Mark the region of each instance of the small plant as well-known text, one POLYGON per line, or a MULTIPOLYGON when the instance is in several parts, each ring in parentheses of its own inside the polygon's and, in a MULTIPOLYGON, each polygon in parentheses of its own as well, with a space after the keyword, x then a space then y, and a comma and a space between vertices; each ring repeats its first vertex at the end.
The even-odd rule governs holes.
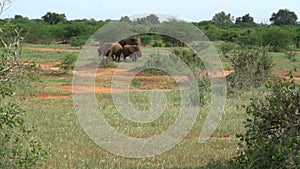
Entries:
POLYGON ((293 62, 297 60, 296 57, 296 52, 290 51, 286 51, 285 54, 287 59, 288 59, 293 62))
POLYGON ((163 47, 164 45, 163 41, 159 40, 156 40, 153 45, 153 47, 163 47))
POLYGON ((71 37, 70 40, 70 45, 74 47, 79 47, 81 49, 84 44, 85 44, 86 40, 86 38, 82 37, 71 37))
POLYGON ((145 84, 139 80, 137 79, 132 79, 130 86, 134 88, 143 88, 141 87, 145 86, 145 84))
POLYGON ((76 60, 77 60, 77 56, 72 54, 68 54, 67 56, 66 54, 61 63, 61 68, 65 70, 69 70, 74 68, 76 60))
POLYGON ((108 67, 116 67, 115 61, 114 63, 111 57, 104 57, 101 61, 99 65, 99 67, 103 68, 108 67))
POLYGON ((234 49, 235 45, 235 44, 228 42, 224 43, 223 42, 220 46, 219 44, 219 48, 223 56, 224 57, 228 57, 228 55, 227 54, 234 49))

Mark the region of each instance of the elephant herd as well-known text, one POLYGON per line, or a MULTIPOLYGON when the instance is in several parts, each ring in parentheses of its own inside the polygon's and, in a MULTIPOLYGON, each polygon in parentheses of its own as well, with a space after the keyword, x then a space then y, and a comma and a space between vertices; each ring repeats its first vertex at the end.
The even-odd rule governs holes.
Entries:
POLYGON ((99 56, 103 56, 110 57, 115 61, 118 61, 119 63, 121 55, 123 54, 124 61, 128 56, 133 60, 131 61, 136 61, 137 59, 137 57, 141 57, 142 56, 141 47, 141 42, 139 38, 131 37, 124 39, 116 43, 108 43, 101 46, 98 49, 99 56))

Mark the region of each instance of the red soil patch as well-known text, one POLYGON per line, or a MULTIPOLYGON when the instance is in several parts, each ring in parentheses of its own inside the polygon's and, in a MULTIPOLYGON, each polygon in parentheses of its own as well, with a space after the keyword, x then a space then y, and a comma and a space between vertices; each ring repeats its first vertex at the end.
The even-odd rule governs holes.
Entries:
MULTIPOLYGON (((72 84, 63 84, 65 85, 53 86, 47 86, 47 88, 55 89, 64 90, 71 92, 72 92, 73 88, 75 88, 74 89, 73 93, 75 94, 90 93, 94 92, 99 93, 110 93, 114 92, 117 93, 122 92, 126 92, 127 90, 128 89, 120 88, 114 88, 98 86, 92 86, 82 85, 78 85, 72 86, 72 84)), ((128 90, 133 91, 151 91, 151 89, 143 89, 143 90, 135 88, 131 88, 128 90)), ((179 89, 161 89, 159 90, 170 91, 177 90, 179 89)))
MULTIPOLYGON (((290 77, 288 76, 282 75, 278 75, 278 77, 286 79, 290 79, 290 77)), ((300 76, 294 76, 294 78, 293 76, 294 80, 300 82, 300 76)))
POLYGON ((55 99, 64 98, 68 98, 71 96, 65 95, 51 94, 38 94, 40 95, 35 95, 34 98, 43 99, 55 99))
POLYGON ((54 63, 50 65, 51 64, 36 64, 43 70, 58 70, 61 68, 54 66, 61 63, 57 62, 54 62, 54 63))
POLYGON ((223 70, 224 74, 225 77, 229 75, 235 71, 231 70, 223 70))
MULTIPOLYGON (((166 75, 155 75, 140 73, 134 75, 134 79, 140 79, 140 81, 144 83, 143 86, 144 89, 129 88, 130 91, 148 91, 157 87, 162 90, 166 91, 179 90, 178 88, 166 89, 163 88, 169 84, 177 83, 175 81, 183 81, 188 79, 184 76, 177 76, 173 77, 166 75)), ((120 88, 116 88, 112 89, 108 84, 108 87, 98 86, 94 86, 80 85, 72 86, 72 84, 63 84, 65 85, 53 86, 46 86, 49 88, 64 90, 72 92, 72 88, 74 87, 76 91, 74 91, 75 94, 95 92, 99 93, 125 92, 128 89, 120 88)), ((126 77, 133 76, 133 73, 129 71, 131 69, 127 69, 107 68, 99 68, 96 73, 96 79, 97 83, 101 83, 106 82, 104 83, 110 84, 113 76, 118 76, 126 78, 126 77), (118 74, 115 74, 116 69, 118 72, 118 74)), ((234 72, 234 70, 225 70, 220 73, 211 74, 212 77, 222 77, 227 76, 234 72)), ((59 68, 53 66, 59 63, 54 63, 53 65, 45 64, 38 64, 42 69, 51 70, 58 70, 59 68)), ((85 71, 76 72, 72 72, 83 78, 88 78, 89 74, 89 68, 85 71)), ((36 97, 45 98, 56 98, 56 96, 45 96, 41 95, 36 97)), ((300 81, 300 77, 294 77, 296 81, 300 81)), ((67 97, 69 96, 57 96, 57 98, 67 97)), ((125 83, 121 80, 118 80, 118 83, 125 83)), ((277 76, 281 77, 280 75, 277 76)))

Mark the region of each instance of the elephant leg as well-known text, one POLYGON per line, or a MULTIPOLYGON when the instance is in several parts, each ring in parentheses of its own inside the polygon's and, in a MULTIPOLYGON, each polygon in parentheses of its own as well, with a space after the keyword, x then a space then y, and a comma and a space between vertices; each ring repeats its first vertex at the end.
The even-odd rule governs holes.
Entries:
POLYGON ((134 54, 134 62, 138 61, 137 60, 137 56, 138 55, 134 54))

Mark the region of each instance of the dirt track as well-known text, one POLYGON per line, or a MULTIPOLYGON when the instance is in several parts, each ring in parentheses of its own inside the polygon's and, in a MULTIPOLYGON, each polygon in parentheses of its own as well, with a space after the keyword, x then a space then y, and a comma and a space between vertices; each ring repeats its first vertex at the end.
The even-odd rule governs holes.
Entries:
MULTIPOLYGON (((138 80, 145 85, 143 89, 131 88, 128 90, 150 90, 154 88, 159 88, 162 90, 178 90, 178 87, 164 87, 168 85, 166 80, 171 79, 174 81, 171 83, 176 83, 176 81, 182 81, 186 80, 186 77, 182 77, 178 76, 176 77, 172 77, 165 75, 158 75, 142 74, 138 74, 133 78, 138 80)), ((123 92, 127 90, 120 88, 114 88, 112 91, 111 85, 102 86, 97 84, 93 87, 90 87, 82 85, 75 87, 81 91, 76 93, 95 92, 100 93, 123 92)), ((106 81, 108 84, 112 84, 111 79, 115 72, 116 68, 99 68, 95 79, 102 82, 106 81)), ((49 48, 38 48, 26 47, 24 48, 29 50, 52 51, 61 51, 74 52, 78 52, 81 50, 75 49, 71 49, 49 48)), ((51 64, 38 64, 42 70, 50 70, 57 71, 61 68, 54 66, 60 63, 56 62, 51 64)), ((72 84, 62 84, 64 85, 52 86, 44 86, 47 88, 63 90, 67 91, 72 92, 72 84)), ((35 96, 38 98, 66 98, 70 96, 66 95, 60 95, 43 94, 35 96)), ((233 72, 233 70, 224 70, 222 74, 216 75, 212 75, 216 77, 223 76, 227 76, 233 72)), ((120 71, 122 76, 130 75, 129 69, 125 69, 120 71)), ((300 81, 300 77, 294 77, 296 81, 300 81)), ((282 78, 285 76, 277 75, 282 78)), ((287 78, 289 77, 284 77, 287 78)))

